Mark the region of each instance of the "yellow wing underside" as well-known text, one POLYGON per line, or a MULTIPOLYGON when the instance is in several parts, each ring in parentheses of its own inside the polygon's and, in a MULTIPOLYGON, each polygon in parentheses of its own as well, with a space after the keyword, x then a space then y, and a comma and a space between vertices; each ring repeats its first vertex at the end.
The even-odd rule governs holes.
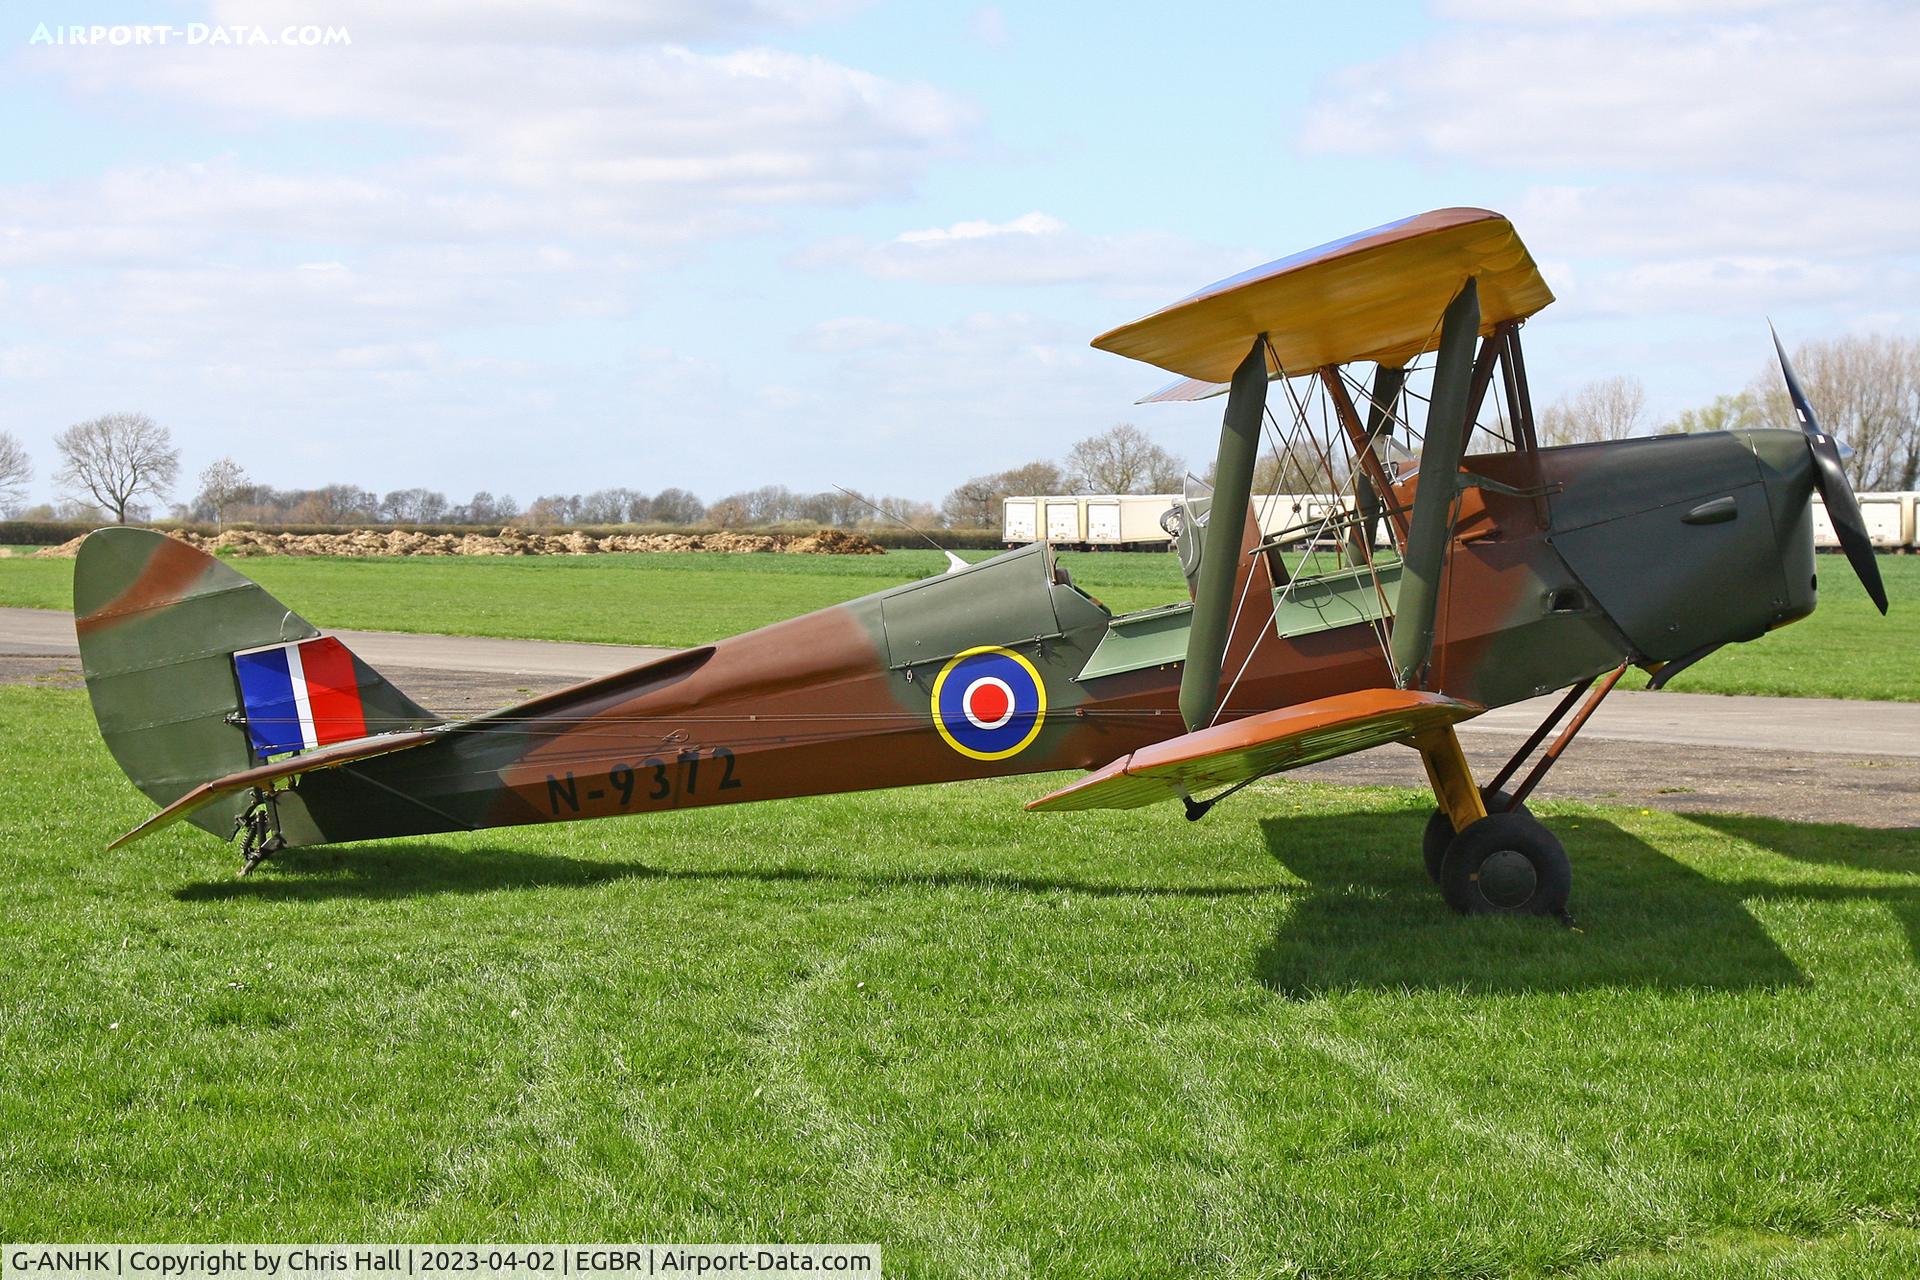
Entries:
POLYGON ((1371 689, 1328 697, 1202 729, 1129 753, 1071 785, 1027 804, 1029 810, 1047 812, 1139 807, 1164 800, 1191 797, 1197 793, 1413 737, 1479 715, 1483 706, 1418 690, 1371 689))
POLYGON ((1554 300, 1524 244, 1506 217, 1484 209, 1454 208, 1433 211, 1364 232, 1240 274, 1095 339, 1092 345, 1207 384, 1227 382, 1256 335, 1267 333, 1280 367, 1268 372, 1296 374, 1353 360, 1401 366, 1437 342, 1439 316, 1470 275, 1477 280, 1483 334, 1506 322, 1530 316, 1554 300))

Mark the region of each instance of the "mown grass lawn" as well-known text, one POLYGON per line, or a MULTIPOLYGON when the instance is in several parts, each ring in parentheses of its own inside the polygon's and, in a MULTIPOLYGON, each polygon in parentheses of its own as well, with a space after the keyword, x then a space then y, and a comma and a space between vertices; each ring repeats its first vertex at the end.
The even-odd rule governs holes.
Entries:
MULTIPOLYGON (((326 559, 248 558, 232 563, 320 626, 678 646, 701 643, 940 572, 946 562, 937 552, 907 550, 867 558, 695 553, 513 558, 326 559)), ((1880 557, 1893 609, 1885 619, 1873 609, 1842 558, 1823 556, 1821 605, 1809 619, 1707 659, 1678 679, 1673 688, 1686 691, 1908 700, 1920 700, 1920 557, 1880 557)), ((1169 553, 1066 553, 1060 556, 1079 584, 1118 613, 1186 598, 1177 564, 1169 553)), ((0 604, 65 609, 71 605, 71 562, 58 560, 0 559, 0 604)))
POLYGON ((1045 819, 1018 809, 1047 779, 1012 780, 293 853, 236 882, 232 849, 181 827, 112 855, 102 845, 150 811, 106 757, 80 693, 0 688, 0 968, 0 1235, 10 1240, 880 1240, 895 1276, 1889 1276, 1920 1271, 1920 834, 1549 805, 1542 814, 1573 850, 1580 926, 1454 918, 1425 881, 1416 851, 1427 801, 1411 793, 1266 783, 1194 825, 1169 808, 1045 819))

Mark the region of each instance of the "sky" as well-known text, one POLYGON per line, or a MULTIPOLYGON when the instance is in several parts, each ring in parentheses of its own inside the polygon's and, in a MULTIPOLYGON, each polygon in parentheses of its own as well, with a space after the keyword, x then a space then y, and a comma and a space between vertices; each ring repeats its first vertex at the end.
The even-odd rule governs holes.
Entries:
POLYGON ((515 495, 684 486, 709 499, 762 484, 851 488, 935 500, 965 477, 1063 454, 1074 440, 1130 420, 1197 465, 1211 455, 1221 404, 1134 406, 1165 374, 1088 348, 1092 336, 1254 264, 1425 209, 1474 204, 1511 216, 1559 299, 1525 331, 1536 404, 1614 373, 1640 377, 1656 419, 1740 388, 1766 365, 1768 314, 1790 342, 1862 332, 1920 334, 1920 5, 1756 0, 1435 0, 1422 4, 892 4, 854 0, 388 0, 24 3, 0 3, 0 116, 14 122, 0 157, 0 428, 21 438, 37 465, 30 501, 56 499, 54 433, 105 412, 143 411, 170 428, 183 451, 183 483, 221 454, 279 488, 337 483, 515 495))

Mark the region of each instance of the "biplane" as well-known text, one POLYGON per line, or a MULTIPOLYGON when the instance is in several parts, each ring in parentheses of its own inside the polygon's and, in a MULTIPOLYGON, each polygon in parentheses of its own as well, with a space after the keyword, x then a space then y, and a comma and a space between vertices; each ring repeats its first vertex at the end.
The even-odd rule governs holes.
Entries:
POLYGON ((1087 771, 1026 806, 1042 814, 1176 802, 1195 820, 1255 779, 1348 753, 1388 746, 1418 751, 1436 799, 1422 855, 1446 902, 1462 913, 1565 914, 1571 874, 1561 842, 1529 813, 1526 800, 1624 672, 1638 665, 1660 686, 1705 655, 1805 617, 1817 604, 1810 495, 1822 494, 1855 571, 1883 613, 1887 598, 1839 456, 1779 350, 1801 431, 1754 429, 1544 448, 1536 437, 1520 328, 1554 298, 1511 224, 1488 210, 1453 208, 1396 221, 1233 276, 1095 339, 1094 347, 1154 365, 1178 378, 1148 401, 1226 397, 1211 483, 1194 482, 1168 518, 1189 598, 1118 617, 1075 585, 1044 542, 473 717, 444 721, 228 565, 154 532, 110 527, 88 537, 75 564, 75 618, 87 684, 103 738, 133 783, 161 807, 115 846, 182 819, 243 845, 243 872, 276 849, 1018 774, 1087 771), (1319 469, 1306 488, 1339 483, 1348 500, 1309 526, 1263 536, 1249 500, 1264 438, 1282 464, 1319 469), (1558 692, 1557 706, 1484 786, 1474 778, 1455 727, 1486 709, 1558 692))

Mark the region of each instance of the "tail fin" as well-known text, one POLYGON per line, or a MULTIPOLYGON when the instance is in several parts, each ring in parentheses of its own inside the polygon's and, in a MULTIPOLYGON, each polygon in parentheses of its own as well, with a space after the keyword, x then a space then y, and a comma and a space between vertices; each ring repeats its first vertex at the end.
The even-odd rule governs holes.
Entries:
MULTIPOLYGON (((441 723, 356 657, 241 574, 185 543, 148 530, 117 527, 95 531, 82 545, 75 565, 74 610, 83 669, 98 726, 118 764, 139 789, 163 807, 209 782, 259 766, 267 756, 387 731, 422 728, 441 723)), ((248 802, 243 794, 193 811, 190 821, 225 838, 248 802)))

